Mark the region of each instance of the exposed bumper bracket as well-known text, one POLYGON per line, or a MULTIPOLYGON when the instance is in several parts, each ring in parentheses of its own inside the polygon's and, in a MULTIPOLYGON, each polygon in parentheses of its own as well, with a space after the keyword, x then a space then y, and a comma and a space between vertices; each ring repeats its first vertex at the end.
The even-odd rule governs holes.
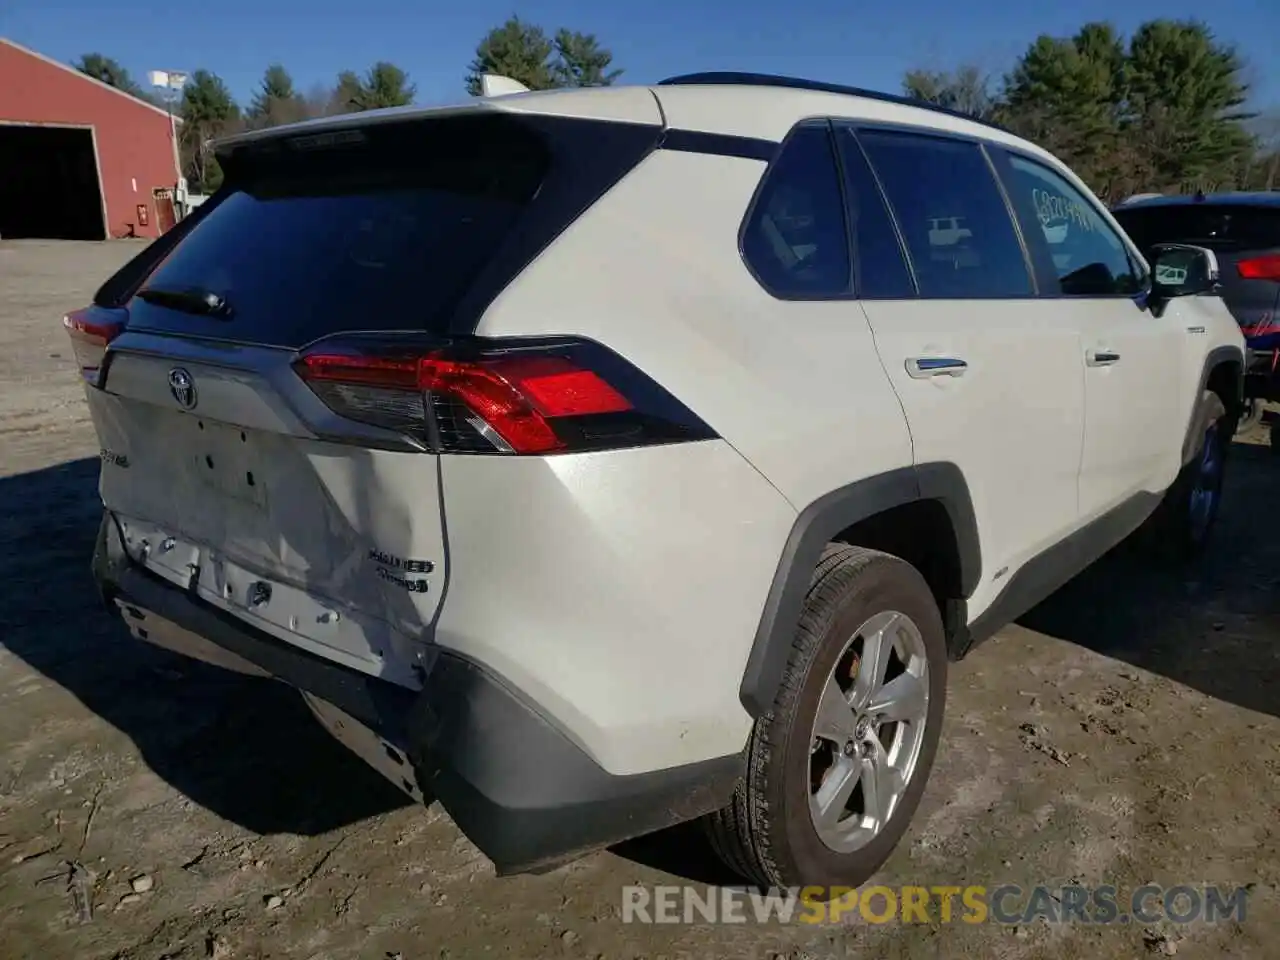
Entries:
POLYGON ((120 612, 136 637, 185 655, 242 673, 276 678, 302 691, 327 728, 332 705, 347 728, 353 722, 367 729, 338 738, 417 799, 437 796, 463 832, 493 861, 500 875, 543 871, 599 848, 691 819, 728 804, 743 770, 740 754, 669 769, 633 775, 610 775, 513 687, 475 663, 445 651, 437 651, 420 692, 333 663, 262 632, 136 566, 126 554, 110 513, 104 513, 92 567, 103 598, 120 612), (365 752, 381 745, 408 761, 394 770, 365 752))

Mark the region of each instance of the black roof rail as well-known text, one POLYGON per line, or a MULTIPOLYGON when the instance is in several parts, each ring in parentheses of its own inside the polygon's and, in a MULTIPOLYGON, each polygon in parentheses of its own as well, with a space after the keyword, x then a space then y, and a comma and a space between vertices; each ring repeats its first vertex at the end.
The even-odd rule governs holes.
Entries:
POLYGON ((857 87, 792 77, 745 72, 722 71, 693 73, 667 78, 658 82, 658 86, 709 85, 763 86, 843 94, 923 109, 962 119, 1006 133, 1012 132, 1002 125, 924 100, 857 87))

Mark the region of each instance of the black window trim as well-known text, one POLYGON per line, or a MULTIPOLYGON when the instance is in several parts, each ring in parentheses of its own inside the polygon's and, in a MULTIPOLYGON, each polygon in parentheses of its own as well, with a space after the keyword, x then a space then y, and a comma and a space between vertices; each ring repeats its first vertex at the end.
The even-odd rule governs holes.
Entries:
POLYGON ((972 297, 962 299, 975 301, 1034 300, 1049 296, 1042 291, 1041 279, 1022 230, 1020 220, 990 154, 991 148, 1002 149, 1002 145, 986 138, 964 133, 890 121, 871 121, 855 118, 835 118, 836 122, 850 128, 870 166, 905 255, 907 264, 916 287, 916 298, 928 300, 954 300, 958 298, 940 298, 921 295, 915 276, 915 268, 893 205, 889 202, 878 173, 858 135, 861 131, 903 134, 934 140, 947 140, 977 145, 986 162, 1015 233, 1031 285, 1031 292, 1025 294, 972 297))
POLYGON ((878 173, 857 136, 857 123, 840 118, 831 118, 831 128, 838 159, 842 194, 845 204, 845 217, 854 272, 854 286, 855 298, 864 300, 885 301, 914 300, 921 299, 919 283, 909 249, 893 208, 889 201, 878 173), (860 260, 854 214, 848 195, 848 182, 847 151, 857 149, 870 174, 876 194, 886 215, 913 291, 909 297, 869 297, 862 294, 862 279, 860 275, 860 260), (851 136, 840 137, 838 130, 847 130, 851 136))
POLYGON ((920 136, 928 139, 957 141, 977 145, 984 156, 1018 241, 1031 285, 1031 293, 967 298, 975 300, 1030 300, 1050 296, 1042 291, 1042 281, 1008 192, 990 153, 990 148, 1002 149, 1002 145, 978 136, 913 124, 829 115, 801 117, 786 133, 756 186, 739 226, 738 235, 738 254, 745 268, 759 287, 771 297, 781 302, 818 302, 860 300, 894 302, 902 300, 942 299, 922 296, 914 264, 895 210, 889 200, 877 171, 858 136, 860 131, 879 131, 920 136), (746 255, 744 244, 747 230, 773 171, 793 137, 800 129, 825 126, 835 162, 839 189, 842 198, 847 250, 850 261, 850 282, 844 292, 815 295, 779 294, 764 283, 746 255), (842 138, 837 135, 837 128, 847 128, 867 164, 894 233, 913 288, 912 296, 891 298, 865 297, 859 293, 857 244, 848 197, 847 171, 842 138))
POLYGON ((850 221, 845 194, 846 186, 843 181, 843 169, 829 118, 824 116, 809 116, 796 121, 779 143, 776 153, 766 167, 755 187, 739 226, 737 240, 739 258, 754 281, 769 296, 781 302, 822 302, 856 300, 854 255, 850 238, 850 221), (849 271, 849 278, 843 291, 814 294, 780 293, 771 288, 760 276, 746 254, 745 245, 748 229, 776 168, 784 156, 787 148, 799 131, 818 128, 823 131, 831 154, 833 169, 841 199, 840 213, 843 220, 849 271))
MULTIPOLYGON (((942 299, 922 295, 915 267, 905 236, 878 172, 858 134, 863 131, 904 134, 935 140, 947 140, 977 145, 985 159, 1015 233, 1031 285, 1031 293, 967 298, 975 300, 1130 300, 1142 307, 1150 297, 1151 269, 1125 230, 1106 216, 1101 218, 1120 238, 1127 257, 1140 280, 1141 290, 1128 294, 1075 295, 1063 293, 1045 242, 1029 237, 1011 187, 1013 172, 1008 159, 1014 155, 1062 177, 1062 172, 1033 152, 977 135, 902 122, 868 120, 864 118, 831 115, 802 117, 786 133, 758 181, 738 229, 738 255, 757 285, 771 297, 782 302, 816 302, 862 300, 891 302, 915 299, 942 299), (845 292, 814 295, 779 294, 764 283, 745 254, 744 242, 746 233, 774 167, 798 130, 825 125, 835 162, 839 189, 842 199, 847 251, 850 259, 850 281, 845 292), (869 297, 862 295, 857 236, 848 192, 847 139, 838 135, 846 129, 866 162, 893 231, 913 289, 909 297, 869 297)), ((1094 210, 1111 213, 1094 197, 1094 210)), ((1062 178, 1074 188, 1070 177, 1062 178)))
MULTIPOLYGON (((1150 296, 1151 280, 1151 269, 1127 232, 1114 221, 1104 204, 1092 197, 1094 213, 1107 214, 1099 217, 1119 238, 1126 256, 1139 281, 1140 290, 1130 293, 1092 294, 1068 294, 1061 291, 1060 281, 1051 259, 1045 260, 1044 256, 1049 254, 1048 244, 1041 239, 1032 242, 1036 249, 1032 259, 1035 269, 1043 273, 1041 298, 1077 301, 1088 300, 1130 300, 1142 306, 1150 296)), ((994 169, 1012 201, 1011 183, 1014 172, 1009 160, 1016 157, 1058 176, 1078 191, 1076 184, 1043 158, 1019 147, 992 143, 994 169)), ((1091 191, 1080 194, 1084 202, 1090 203, 1091 191)), ((1017 212, 1015 204, 1015 222, 1021 223, 1021 213, 1017 212)))
POLYGON ((1024 209, 1025 200, 1020 201, 1014 190, 1014 172, 1010 163, 1011 156, 1016 155, 1025 159, 1030 159, 1023 151, 1009 151, 1002 148, 991 151, 991 159, 993 167, 1010 204, 1027 248, 1027 254, 1037 277, 1041 299, 1067 298, 1060 291, 1060 279, 1048 244, 1041 238, 1035 238, 1032 228, 1037 225, 1031 219, 1032 211, 1024 209))
POLYGON ((831 118, 825 118, 825 125, 834 163, 845 231, 846 252, 849 266, 849 295, 840 299, 859 299, 860 285, 859 263, 855 223, 850 201, 849 190, 841 145, 831 118))
POLYGON ((1058 285, 1056 270, 1051 277, 1043 277, 1040 271, 1041 265, 1038 258, 1032 248, 1034 241, 1028 239, 1017 205, 1000 170, 993 153, 999 153, 993 149, 994 144, 982 143, 981 148, 984 157, 1013 223, 1020 248, 1032 282, 1032 295, 1030 299, 1044 299, 1049 297, 1047 290, 1051 290, 1058 285))

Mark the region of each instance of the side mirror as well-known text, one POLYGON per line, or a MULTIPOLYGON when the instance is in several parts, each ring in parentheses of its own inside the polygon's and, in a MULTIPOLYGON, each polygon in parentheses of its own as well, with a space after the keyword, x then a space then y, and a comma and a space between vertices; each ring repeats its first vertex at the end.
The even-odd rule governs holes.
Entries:
POLYGON ((1154 298, 1164 301, 1178 297, 1217 293, 1220 289, 1220 278, 1218 261, 1215 252, 1206 248, 1176 243, 1162 243, 1153 247, 1153 284, 1151 293, 1154 298))

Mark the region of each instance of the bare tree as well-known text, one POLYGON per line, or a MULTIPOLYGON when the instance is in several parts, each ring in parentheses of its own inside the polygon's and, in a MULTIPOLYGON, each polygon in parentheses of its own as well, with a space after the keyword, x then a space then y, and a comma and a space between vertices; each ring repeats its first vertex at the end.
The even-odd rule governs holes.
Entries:
POLYGON ((309 88, 303 97, 307 117, 320 117, 332 115, 336 112, 335 107, 335 88, 321 83, 316 83, 309 88))
POLYGON ((1275 107, 1261 112, 1246 125, 1256 141, 1256 149, 1250 156, 1242 181, 1246 186, 1271 191, 1280 188, 1280 107, 1275 107))

